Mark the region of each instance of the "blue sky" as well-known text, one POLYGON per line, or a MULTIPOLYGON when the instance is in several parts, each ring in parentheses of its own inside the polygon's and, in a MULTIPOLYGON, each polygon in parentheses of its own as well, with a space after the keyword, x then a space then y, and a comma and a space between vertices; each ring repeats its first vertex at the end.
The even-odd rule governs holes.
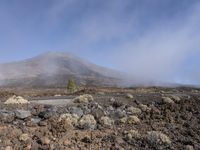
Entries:
POLYGON ((64 51, 71 52, 94 63, 126 72, 136 79, 144 81, 147 80, 154 80, 176 82, 191 84, 200 84, 200 30, 200 0, 0 0, 0 63, 29 58, 48 51, 64 51))

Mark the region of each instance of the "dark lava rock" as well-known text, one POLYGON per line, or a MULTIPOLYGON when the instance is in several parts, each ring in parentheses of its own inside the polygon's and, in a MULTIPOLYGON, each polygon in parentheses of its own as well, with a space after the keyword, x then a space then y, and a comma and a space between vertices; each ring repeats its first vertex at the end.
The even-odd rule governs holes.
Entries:
POLYGON ((54 107, 52 107, 50 108, 45 111, 39 113, 38 116, 43 119, 48 119, 54 116, 55 114, 56 116, 56 111, 58 110, 54 107))
POLYGON ((113 113, 115 114, 112 114, 113 118, 119 118, 126 117, 126 112, 123 110, 119 108, 113 113))
POLYGON ((57 135, 61 133, 62 132, 64 132, 69 131, 73 129, 73 126, 68 120, 64 119, 60 121, 58 121, 58 118, 54 116, 55 117, 50 118, 48 121, 48 126, 49 130, 54 134, 52 135, 57 135))
POLYGON ((113 135, 107 135, 103 137, 102 140, 103 141, 110 141, 108 142, 114 143, 116 139, 117 138, 113 135))
POLYGON ((112 105, 114 108, 117 108, 122 106, 124 104, 120 101, 114 101, 112 105))
POLYGON ((10 111, 4 110, 0 110, 0 120, 1 122, 10 123, 14 120, 15 115, 16 114, 10 111))
POLYGON ((105 113, 102 109, 96 108, 98 109, 93 109, 91 110, 91 114, 96 118, 94 119, 98 119, 105 115, 105 113))
POLYGON ((81 141, 85 143, 91 143, 93 141, 88 137, 84 137, 81 141))
POLYGON ((39 113, 44 111, 45 110, 44 105, 35 105, 34 108, 33 108, 31 113, 34 115, 38 115, 39 113))
POLYGON ((102 106, 95 102, 96 103, 91 104, 90 109, 91 110, 90 113, 96 118, 94 119, 98 119, 102 117, 103 116, 107 115, 107 112, 106 111, 102 106))

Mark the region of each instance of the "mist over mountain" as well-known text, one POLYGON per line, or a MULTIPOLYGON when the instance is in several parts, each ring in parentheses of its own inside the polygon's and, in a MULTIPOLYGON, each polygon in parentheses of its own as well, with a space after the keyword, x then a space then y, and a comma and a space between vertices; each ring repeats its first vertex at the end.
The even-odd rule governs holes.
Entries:
MULTIPOLYGON (((180 0, 182 1, 167 0, 163 1, 159 0, 103 0, 88 1, 76 0, 65 0, 33 1, 21 0, 20 2, 16 1, 0 1, 0 18, 1 22, 0 27, 0 53, 1 51, 0 63, 11 62, 14 60, 22 60, 49 51, 47 50, 56 51, 70 52, 96 64, 125 72, 129 76, 124 78, 123 84, 128 85, 166 85, 161 83, 183 84, 196 86, 200 86, 200 72, 199 68, 200 64, 200 35, 199 31, 200 21, 200 0, 180 0)), ((39 75, 44 76, 55 76, 57 70, 61 72, 68 70, 54 64, 55 62, 46 61, 42 60, 33 74, 31 67, 19 67, 19 69, 8 69, 2 68, 1 78, 11 79, 15 76, 22 77, 28 76, 32 78, 39 75)), ((93 71, 104 76, 113 76, 112 71, 105 70, 85 62, 84 65, 88 67, 93 67, 93 71)), ((67 74, 74 72, 78 67, 73 67, 67 74)), ((1 80, 1 84, 6 81, 1 80)))
POLYGON ((110 69, 96 65, 80 58, 70 53, 60 52, 48 52, 32 58, 21 61, 14 62, 8 63, 0 64, 0 82, 1 86, 14 86, 37 87, 41 87, 45 86, 56 87, 65 87, 67 83, 68 79, 75 79, 79 85, 86 85, 111 86, 115 86, 120 83, 122 74, 120 72, 110 69))

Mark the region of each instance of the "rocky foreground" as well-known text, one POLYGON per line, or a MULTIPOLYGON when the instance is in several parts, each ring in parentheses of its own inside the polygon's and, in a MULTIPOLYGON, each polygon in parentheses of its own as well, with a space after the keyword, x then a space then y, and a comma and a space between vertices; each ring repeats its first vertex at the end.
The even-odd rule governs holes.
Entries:
POLYGON ((38 149, 96 149, 130 150, 134 149, 138 150, 153 149, 183 149, 187 150, 200 149, 200 98, 199 91, 188 92, 180 91, 148 91, 142 90, 138 92, 134 91, 129 93, 123 92, 115 92, 109 93, 103 92, 93 93, 90 95, 85 93, 74 97, 74 103, 66 106, 55 106, 34 104, 30 104, 21 97, 12 97, 5 102, 1 102, 0 117, 0 149, 10 150, 27 149, 37 150, 38 149), (18 104, 13 104, 13 98, 17 99, 18 104), (24 103, 19 103, 21 98, 24 103))

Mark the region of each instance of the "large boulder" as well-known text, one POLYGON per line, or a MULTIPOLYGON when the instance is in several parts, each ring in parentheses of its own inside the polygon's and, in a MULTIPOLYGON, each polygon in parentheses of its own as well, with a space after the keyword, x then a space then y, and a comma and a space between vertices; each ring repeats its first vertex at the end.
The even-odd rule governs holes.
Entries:
POLYGON ((120 123, 125 124, 125 123, 130 124, 136 124, 140 122, 140 120, 137 116, 131 115, 133 116, 125 117, 124 117, 120 119, 120 123))
POLYGON ((175 102, 169 97, 162 97, 163 102, 167 104, 173 104, 175 102))
POLYGON ((88 103, 94 100, 92 95, 86 94, 82 95, 81 95, 75 98, 74 99, 74 103, 88 103))
POLYGON ((148 106, 143 104, 139 104, 139 107, 142 111, 147 112, 151 110, 148 106))
POLYGON ((127 123, 130 124, 136 124, 140 122, 140 119, 136 116, 132 115, 134 116, 129 116, 127 119, 127 123))
POLYGON ((39 113, 38 116, 43 119, 48 119, 56 115, 57 113, 57 108, 55 107, 52 107, 48 108, 48 109, 44 111, 39 113))
POLYGON ((11 97, 4 102, 4 104, 28 104, 29 102, 29 101, 20 96, 17 96, 15 95, 11 97))
POLYGON ((101 117, 99 121, 102 126, 107 128, 111 128, 113 126, 114 122, 112 119, 106 116, 102 116, 104 117, 101 117))
POLYGON ((31 116, 31 112, 30 111, 22 110, 17 110, 16 109, 15 114, 18 119, 23 119, 27 118, 31 116))
POLYGON ((61 133, 62 133, 73 130, 74 129, 73 125, 71 121, 68 120, 70 119, 64 119, 64 118, 60 120, 58 119, 61 119, 55 116, 54 116, 48 120, 48 127, 50 131, 51 131, 53 136, 57 136, 61 133))
POLYGON ((113 117, 117 119, 120 118, 126 117, 126 111, 119 108, 114 112, 113 117))
POLYGON ((176 95, 172 95, 171 98, 176 102, 182 101, 181 100, 181 98, 180 97, 176 95))
POLYGON ((103 109, 97 108, 95 108, 91 110, 91 114, 96 118, 94 119, 98 119, 105 115, 106 115, 106 114, 103 109))
POLYGON ((147 139, 150 144, 161 144, 159 145, 163 144, 167 144, 167 145, 171 144, 171 142, 170 138, 166 135, 158 131, 151 131, 147 133, 147 139))
POLYGON ((95 129, 96 127, 96 121, 93 115, 87 114, 89 115, 84 115, 79 121, 79 127, 83 129, 95 129))
POLYGON ((127 108, 127 112, 128 114, 137 115, 142 113, 141 109, 131 106, 127 108))
POLYGON ((58 120, 59 122, 63 120, 65 120, 70 124, 73 126, 76 126, 78 122, 79 117, 75 114, 71 114, 68 113, 60 115, 59 119, 58 120))

